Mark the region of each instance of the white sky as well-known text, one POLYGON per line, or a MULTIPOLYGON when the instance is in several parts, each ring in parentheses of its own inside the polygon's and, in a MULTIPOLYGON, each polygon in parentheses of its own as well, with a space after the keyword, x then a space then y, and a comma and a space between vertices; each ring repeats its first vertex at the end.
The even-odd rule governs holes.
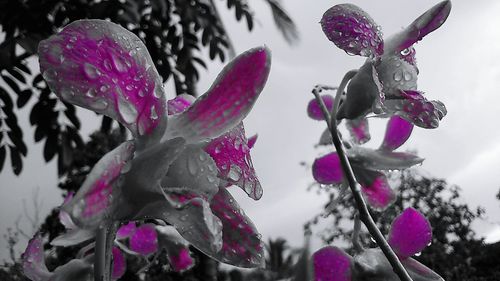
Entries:
MULTIPOLYGON (((253 32, 249 36, 244 23, 235 23, 233 11, 228 12, 223 5, 218 5, 238 53, 255 46, 265 44, 273 51, 272 70, 266 87, 255 107, 245 121, 248 135, 259 133, 259 139, 252 153, 253 161, 264 189, 264 197, 258 201, 253 201, 236 188, 232 188, 233 193, 265 238, 283 236, 295 246, 302 245, 302 223, 320 211, 326 199, 305 190, 312 179, 310 173, 298 164, 302 161, 312 162, 318 152, 313 147, 324 128, 324 124, 309 119, 305 112, 306 103, 312 98, 310 91, 317 83, 336 85, 346 71, 362 66, 363 58, 349 56, 328 41, 321 30, 319 21, 325 10, 341 1, 309 1, 289 0, 283 2, 297 24, 301 33, 301 42, 296 47, 289 47, 274 27, 269 9, 264 1, 249 1, 256 13, 258 21, 253 32)), ((476 1, 454 0, 451 14, 444 26, 429 35, 416 46, 419 70, 419 89, 425 91, 430 99, 439 99, 447 105, 448 113, 437 130, 415 129, 411 139, 402 149, 416 149, 426 160, 421 168, 437 177, 441 177, 463 188, 462 198, 472 206, 480 205, 486 207, 488 221, 476 223, 475 227, 480 235, 489 237, 489 241, 500 240, 500 202, 494 198, 500 187, 500 180, 496 179, 500 166, 500 130, 495 130, 500 110, 500 97, 498 89, 500 85, 500 1, 476 1)), ((42 160, 42 144, 32 145, 33 133, 30 129, 26 113, 19 119, 26 133, 25 140, 30 148, 23 172, 20 177, 13 176, 8 162, 0 175, 0 234, 5 233, 22 213, 22 199, 30 200, 34 190, 39 187, 43 207, 39 214, 43 217, 62 201, 57 182, 55 160, 47 164, 42 160)), ((424 0, 400 1, 396 0, 372 1, 351 1, 369 13, 382 28, 386 36, 404 27, 438 1, 424 0)), ((202 71, 202 80, 198 87, 201 93, 208 88, 222 67, 220 63, 212 63, 207 74, 202 71)), ((379 144, 384 132, 385 122, 371 122, 372 146, 379 144)), ((85 114, 82 120, 84 133, 98 129, 94 114, 85 114)), ((7 257, 6 242, 0 238, 0 260, 7 257)), ((26 218, 20 220, 26 227, 26 218)))

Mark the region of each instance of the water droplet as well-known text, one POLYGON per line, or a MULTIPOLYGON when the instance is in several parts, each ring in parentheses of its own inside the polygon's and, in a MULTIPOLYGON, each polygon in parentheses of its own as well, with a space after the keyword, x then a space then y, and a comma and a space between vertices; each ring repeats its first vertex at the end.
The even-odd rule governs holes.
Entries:
POLYGON ((69 42, 74 43, 77 41, 77 37, 75 36, 71 36, 69 40, 69 42))
POLYGON ((421 255, 421 252, 419 252, 414 255, 417 257, 421 255))
POLYGON ((47 69, 49 70, 44 71, 42 75, 45 80, 50 83, 56 80, 57 76, 58 75, 56 71, 52 69, 47 69))
POLYGON ((406 56, 410 54, 411 52, 410 48, 407 48, 405 49, 400 52, 402 56, 406 56))
POLYGON ((105 59, 104 62, 104 66, 106 70, 111 71, 112 69, 110 61, 107 59, 105 59))
POLYGON ((217 154, 221 152, 221 150, 222 144, 218 144, 220 145, 216 145, 215 149, 215 153, 217 154))
POLYGON ((145 96, 145 92, 141 89, 138 91, 138 95, 141 97, 144 97, 145 96))
POLYGON ((241 168, 235 165, 231 165, 228 175, 228 178, 233 181, 236 182, 240 179, 242 173, 241 168))
POLYGON ((403 74, 402 70, 398 69, 397 69, 393 76, 393 79, 397 82, 401 81, 403 78, 403 74))
POLYGON ((96 79, 97 77, 101 75, 100 71, 93 65, 89 63, 84 63, 84 72, 88 78, 92 79, 96 79))
POLYGON ((129 84, 129 85, 126 86, 126 90, 131 91, 132 91, 134 87, 133 86, 129 84))
POLYGON ((85 95, 90 98, 94 98, 96 97, 96 93, 94 89, 90 88, 89 89, 86 93, 85 95))
POLYGON ((111 58, 115 67, 118 72, 126 72, 127 70, 126 64, 124 63, 122 58, 118 57, 114 54, 112 52, 111 57, 111 58))
POLYGON ((67 44, 66 47, 68 49, 72 49, 73 47, 71 44, 67 44))
POLYGON ((406 81, 410 81, 412 78, 412 74, 408 71, 404 71, 404 80, 406 81))
POLYGON ((127 101, 119 87, 115 87, 115 91, 118 97, 118 110, 121 116, 121 117, 125 123, 130 124, 136 121, 138 113, 137 110, 133 104, 127 101))
POLYGON ((156 111, 154 104, 151 108, 150 117, 152 120, 156 120, 158 119, 158 115, 156 111))
POLYGON ((107 85, 103 85, 98 89, 102 92, 106 92, 109 88, 107 85))
POLYGON ((198 163, 195 159, 189 158, 188 157, 187 165, 189 173, 194 176, 198 173, 198 163))

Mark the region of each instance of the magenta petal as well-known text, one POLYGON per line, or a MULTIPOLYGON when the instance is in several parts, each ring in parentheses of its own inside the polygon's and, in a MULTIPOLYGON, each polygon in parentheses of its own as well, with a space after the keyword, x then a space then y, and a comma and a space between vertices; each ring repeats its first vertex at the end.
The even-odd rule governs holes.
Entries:
POLYGON ((123 143, 119 146, 107 154, 95 165, 77 193, 71 201, 63 206, 63 211, 67 212, 78 227, 95 227, 105 219, 112 219, 111 213, 114 202, 119 202, 121 195, 121 188, 123 181, 118 180, 123 177, 122 171, 126 170, 130 165, 130 161, 134 154, 135 148, 133 142, 129 141, 123 143))
POLYGON ((222 262, 241 267, 261 267, 265 264, 264 249, 261 239, 261 235, 257 231, 254 225, 227 190, 222 187, 217 194, 212 199, 210 206, 214 214, 219 218, 222 223, 223 229, 223 242, 222 249, 212 257, 222 262))
POLYGON ((239 124, 250 111, 263 88, 266 82, 270 69, 271 56, 269 50, 265 47, 259 47, 250 50, 238 56, 223 69, 212 86, 209 91, 196 100, 194 104, 187 110, 183 113, 172 117, 169 121, 169 128, 168 132, 170 137, 181 136, 190 142, 194 142, 200 140, 215 138, 230 130, 239 124))
POLYGON ((330 41, 349 54, 354 55, 360 55, 368 57, 382 55, 384 49, 382 34, 379 27, 369 15, 360 8, 352 4, 341 4, 334 6, 325 12, 321 20, 321 24, 323 31, 330 41))
POLYGON ((121 226, 117 231, 116 236, 117 239, 124 239, 129 237, 133 235, 137 228, 135 222, 130 222, 126 224, 121 226))
POLYGON ((346 122, 346 126, 348 130, 350 133, 352 141, 356 144, 361 144, 365 143, 370 140, 371 136, 370 136, 368 119, 365 117, 359 117, 361 118, 351 119, 353 120, 347 119, 346 122))
POLYGON ((166 249, 167 253, 167 257, 171 266, 174 271, 179 272, 183 272, 193 267, 195 262, 195 260, 191 257, 189 249, 189 245, 187 241, 179 235, 179 233, 173 227, 169 226, 164 226, 158 227, 157 225, 158 237, 159 243, 161 248, 166 249))
POLYGON ((386 53, 395 53, 400 52, 416 43, 428 34, 440 27, 446 20, 450 13, 452 4, 451 1, 442 1, 428 10, 420 16, 406 28, 393 36, 386 41, 386 53))
POLYGON ((422 92, 410 90, 400 91, 397 95, 386 96, 384 103, 384 105, 388 112, 397 114, 411 122, 415 125, 424 128, 436 128, 439 126, 439 122, 447 113, 446 108, 442 102, 438 101, 429 101, 424 97, 422 92))
POLYGON ((168 115, 178 114, 183 112, 188 108, 189 108, 194 101, 195 101, 195 97, 191 95, 186 94, 182 94, 170 100, 169 99, 167 103, 168 109, 168 115))
POLYGON ((226 180, 229 184, 238 186, 244 190, 250 197, 256 200, 260 199, 263 193, 261 185, 256 175, 252 162, 247 137, 246 139, 243 123, 241 123, 229 132, 213 140, 205 147, 205 151, 210 155, 217 165, 218 173, 219 178, 226 180))
POLYGON ((189 249, 186 247, 181 247, 176 253, 172 253, 172 251, 168 252, 168 257, 173 270, 176 272, 181 272, 185 271, 189 269, 194 265, 194 261, 192 257, 190 255, 189 249))
POLYGON ((429 221, 418 211, 412 208, 407 208, 393 221, 389 235, 388 242, 396 253, 401 259, 407 258, 423 250, 427 245, 431 243, 432 237, 432 230, 429 221))
POLYGON ((386 208, 395 201, 396 197, 395 192, 391 188, 387 180, 387 177, 383 173, 376 171, 369 170, 359 167, 353 166, 354 172, 357 180, 363 188, 361 190, 363 195, 366 199, 368 204, 373 208, 378 210, 382 210, 386 208))
POLYGON ((316 159, 313 164, 312 170, 314 179, 318 182, 322 184, 339 184, 343 181, 344 177, 343 171, 341 167, 339 156, 336 152, 333 152, 321 157, 316 159))
POLYGON ((419 262, 412 258, 408 258, 401 261, 403 265, 414 281, 444 281, 444 279, 432 270, 419 262))
POLYGON ((248 148, 251 149, 253 148, 258 138, 258 134, 253 135, 252 137, 248 138, 248 148))
POLYGON ((162 86, 162 81, 145 46, 137 36, 118 25, 107 21, 99 20, 79 20, 68 25, 60 32, 46 40, 41 41, 39 45, 40 67, 44 78, 52 90, 64 101, 70 103, 87 108, 115 119, 120 122, 131 131, 133 135, 149 135, 158 127, 162 127, 158 130, 158 135, 162 134, 166 124, 163 117, 165 113, 165 99, 162 86))
POLYGON ((406 142, 410 136, 412 132, 413 128, 413 124, 408 121, 397 115, 393 115, 388 122, 383 142, 381 146, 381 150, 392 151, 398 148, 406 142))
POLYGON ((313 255, 313 260, 315 277, 314 278, 315 281, 351 281, 352 279, 351 274, 352 276, 351 269, 352 257, 337 247, 328 246, 316 251, 313 255))
POLYGON ((113 280, 117 280, 123 276, 126 270, 126 262, 125 257, 119 248, 115 246, 115 247, 112 248, 113 264, 112 270, 112 274, 111 276, 113 280))
POLYGON ((131 236, 129 241, 130 249, 142 255, 146 256, 156 252, 158 249, 158 240, 156 231, 154 225, 150 224, 145 224, 138 227, 135 232, 131 236))
POLYGON ((29 279, 34 280, 46 281, 53 275, 48 270, 45 264, 45 258, 44 256, 43 241, 41 236, 38 232, 28 243, 27 247, 21 257, 23 270, 24 273, 29 279))
MULTIPOLYGON (((324 120, 324 116, 320 106, 315 98, 308 103, 307 109, 307 113, 309 117, 315 120, 324 120)), ((329 95, 321 95, 321 99, 322 99, 329 113, 332 109, 333 108, 334 100, 333 96, 329 95)))

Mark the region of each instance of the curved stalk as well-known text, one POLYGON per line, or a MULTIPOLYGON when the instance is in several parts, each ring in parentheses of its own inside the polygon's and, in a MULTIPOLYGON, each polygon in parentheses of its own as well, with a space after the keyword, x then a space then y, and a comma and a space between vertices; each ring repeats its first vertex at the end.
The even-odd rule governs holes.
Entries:
POLYGON ((336 114, 339 106, 342 93, 350 80, 357 72, 356 70, 351 70, 345 74, 345 75, 338 87, 331 114, 327 109, 317 90, 312 90, 323 113, 332 137, 333 142, 340 160, 341 166, 356 203, 359 214, 359 218, 367 228, 369 232, 390 263, 394 271, 402 281, 413 281, 401 263, 399 259, 385 239, 383 235, 378 228, 375 223, 369 212, 368 207, 360 191, 360 187, 355 178, 353 171, 346 154, 338 131, 337 125, 336 114))

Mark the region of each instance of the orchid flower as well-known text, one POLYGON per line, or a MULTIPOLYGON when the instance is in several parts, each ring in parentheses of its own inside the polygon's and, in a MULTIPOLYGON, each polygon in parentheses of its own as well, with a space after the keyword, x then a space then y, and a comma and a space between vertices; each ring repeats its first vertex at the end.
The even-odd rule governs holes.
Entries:
POLYGON ((424 93, 417 90, 417 81, 418 69, 416 64, 414 44, 421 40, 425 36, 440 27, 446 21, 451 9, 451 1, 443 1, 427 11, 400 32, 390 37, 384 41, 380 27, 375 22, 367 13, 360 8, 352 4, 337 4, 325 12, 321 20, 322 28, 328 39, 341 49, 352 55, 360 55, 368 58, 351 80, 347 88, 347 95, 336 116, 337 119, 351 119, 362 118, 368 113, 372 111, 377 114, 397 114, 419 127, 428 128, 436 128, 447 112, 443 103, 439 101, 428 101, 423 94, 424 93))
MULTIPOLYGON (((349 255, 339 248, 332 246, 326 246, 313 254, 313 263, 315 275, 315 281, 398 281, 400 280, 393 270, 389 262, 380 249, 364 249, 353 257, 349 255)), ((393 221, 388 239, 389 243, 414 281, 444 281, 444 279, 427 267, 410 257, 420 252, 432 242, 432 230, 429 221, 419 212, 412 208, 407 208, 393 221)))
POLYGON ((265 84, 270 70, 270 53, 266 47, 253 48, 239 56, 226 66, 209 90, 183 111, 169 115, 180 99, 167 105, 161 79, 143 43, 135 35, 116 24, 100 20, 80 20, 70 24, 57 34, 40 43, 39 50, 41 72, 49 86, 62 100, 113 118, 130 130, 134 139, 125 142, 104 156, 94 167, 73 199, 62 207, 79 228, 95 232, 99 227, 148 218, 162 220, 175 227, 182 237, 199 250, 220 261, 243 267, 261 266, 263 262, 263 246, 257 230, 226 189, 227 184, 238 184, 254 199, 260 198, 262 190, 250 161, 247 138, 243 135, 242 119, 248 114, 265 84))
MULTIPOLYGON (((28 245, 22 256, 22 265, 25 276, 31 280, 36 281, 65 281, 69 280, 80 281, 93 281, 93 265, 94 255, 91 254, 81 258, 73 259, 67 263, 58 267, 52 272, 48 270, 45 264, 45 257, 43 245, 43 240, 41 235, 38 232, 28 243, 28 245)), ((113 259, 112 272, 112 280, 117 280, 125 273, 125 259, 122 252, 117 247, 113 247, 112 250, 113 259)))
MULTIPOLYGON (((346 150, 347 155, 355 176, 361 187, 361 191, 370 206, 376 209, 382 210, 389 206, 394 201, 396 197, 394 192, 391 188, 387 178, 383 171, 404 169, 421 163, 424 159, 410 153, 398 152, 393 152, 407 141, 412 131, 414 125, 397 115, 393 115, 388 122, 384 139, 381 145, 378 149, 371 149, 358 146, 354 146, 346 150)), ((344 175, 337 152, 332 152, 316 159, 313 164, 312 170, 314 179, 321 184, 329 184, 338 185, 344 182, 344 175)), ((358 142, 367 135, 365 133, 361 134, 361 129, 357 129, 353 134, 353 138, 359 137, 358 142)))

